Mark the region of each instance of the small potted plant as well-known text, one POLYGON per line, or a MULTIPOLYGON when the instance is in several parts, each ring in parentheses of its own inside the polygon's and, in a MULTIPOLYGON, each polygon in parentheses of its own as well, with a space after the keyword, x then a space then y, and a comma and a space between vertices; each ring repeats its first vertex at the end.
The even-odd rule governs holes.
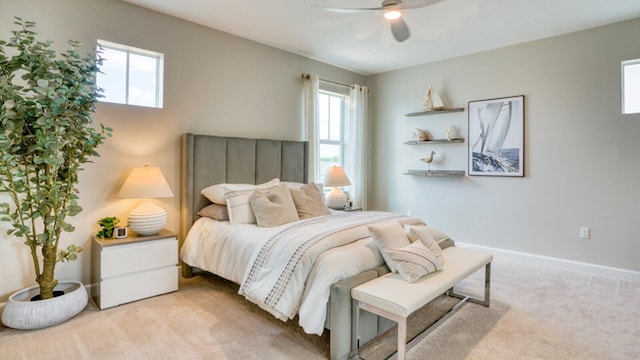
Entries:
POLYGON ((95 235, 99 238, 104 238, 111 239, 115 237, 115 231, 114 231, 116 227, 120 221, 117 217, 106 217, 99 220, 98 224, 102 229, 95 235))
POLYGON ((18 237, 28 247, 37 285, 14 293, 4 307, 2 320, 5 325, 19 329, 35 329, 59 324, 76 315, 86 306, 88 298, 83 283, 76 281, 58 282, 54 275, 55 264, 76 259, 82 247, 71 245, 64 249, 58 249, 63 232, 74 232, 74 227, 67 218, 78 214, 82 209, 78 204, 77 186, 79 173, 91 158, 98 155, 95 149, 111 134, 111 129, 101 126, 96 129, 92 121, 100 91, 95 87, 95 76, 101 61, 91 54, 83 56, 79 53, 80 42, 69 41, 70 49, 57 54, 51 47, 52 41, 38 41, 33 30, 35 23, 16 18, 18 29, 11 32, 13 36, 7 41, 0 40, 0 191, 10 198, 10 202, 0 202, 0 221, 9 223, 8 240, 15 241, 18 237), (56 296, 54 291, 65 291, 63 296, 56 296), (37 295, 42 301, 29 301, 37 295))

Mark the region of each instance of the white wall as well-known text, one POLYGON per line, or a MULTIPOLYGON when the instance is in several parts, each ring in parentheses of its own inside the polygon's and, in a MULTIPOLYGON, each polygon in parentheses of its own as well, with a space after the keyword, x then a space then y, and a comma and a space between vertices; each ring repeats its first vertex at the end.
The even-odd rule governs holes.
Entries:
POLYGON ((369 78, 372 98, 370 102, 373 125, 372 162, 369 207, 405 213, 407 209, 462 242, 639 271, 640 236, 636 226, 640 216, 640 115, 621 115, 620 84, 620 61, 640 57, 640 18, 631 21, 538 41, 376 75, 369 78), (468 101, 525 94, 525 178, 472 177, 458 178, 427 178, 401 175, 407 169, 427 168, 418 159, 433 150, 439 153, 439 162, 432 165, 432 169, 467 169, 467 144, 456 144, 408 146, 402 143, 410 139, 415 127, 423 128, 443 139, 446 125, 453 124, 467 137, 467 112, 407 118, 404 113, 420 111, 429 82, 438 91, 447 107, 467 107, 468 101), (591 240, 579 239, 579 226, 591 226, 591 240))
MULTIPOLYGON (((116 216, 125 221, 127 213, 137 205, 137 201, 116 199, 115 195, 131 168, 149 164, 161 167, 176 196, 171 199, 159 199, 158 203, 169 212, 168 230, 178 231, 179 225, 179 138, 182 133, 191 132, 230 136, 241 136, 301 140, 302 95, 300 73, 305 72, 319 73, 322 78, 339 82, 364 84, 366 79, 360 75, 224 33, 166 16, 116 0, 63 0, 49 1, 27 0, 0 0, 0 39, 9 39, 14 15, 36 22, 40 38, 54 40, 56 49, 64 49, 68 39, 81 40, 90 53, 97 39, 101 39, 165 53, 164 109, 155 109, 109 104, 99 104, 96 120, 114 128, 114 136, 97 150, 102 155, 80 175, 80 204, 85 211, 71 219, 77 230, 63 237, 64 246, 72 241, 88 250, 74 263, 57 265, 57 278, 79 280, 88 283, 90 278, 90 237, 98 231, 95 221, 106 216, 116 216)), ((0 303, 14 291, 34 283, 34 277, 27 251, 21 240, 6 237, 7 224, 0 224, 0 303)))

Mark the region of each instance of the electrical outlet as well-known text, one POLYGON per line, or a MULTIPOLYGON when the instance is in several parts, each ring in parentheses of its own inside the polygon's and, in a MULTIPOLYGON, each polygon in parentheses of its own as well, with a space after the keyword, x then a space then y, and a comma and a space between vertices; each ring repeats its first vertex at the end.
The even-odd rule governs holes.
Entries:
POLYGON ((589 239, 590 237, 590 228, 588 227, 581 227, 580 230, 580 238, 583 239, 589 239))
POLYGON ((409 216, 413 216, 413 211, 411 210, 407 210, 406 215, 409 216))

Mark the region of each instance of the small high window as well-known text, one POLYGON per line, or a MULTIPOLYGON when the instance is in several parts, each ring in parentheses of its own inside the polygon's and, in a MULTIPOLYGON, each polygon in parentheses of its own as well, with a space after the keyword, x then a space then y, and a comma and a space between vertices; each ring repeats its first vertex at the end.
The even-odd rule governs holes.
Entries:
POLYGON ((622 110, 624 114, 640 113, 640 59, 634 59, 636 60, 622 61, 622 110))
POLYGON ((123 104, 162 108, 163 70, 163 54, 114 43, 98 39, 98 44, 101 49, 99 55, 103 60, 96 78, 97 87, 104 89, 103 96, 99 101, 123 104))

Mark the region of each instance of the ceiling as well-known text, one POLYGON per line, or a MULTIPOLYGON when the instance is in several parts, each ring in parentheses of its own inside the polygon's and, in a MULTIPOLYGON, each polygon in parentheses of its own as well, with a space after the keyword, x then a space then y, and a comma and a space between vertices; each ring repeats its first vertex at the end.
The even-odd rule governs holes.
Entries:
POLYGON ((640 17, 640 0, 444 0, 431 6, 406 11, 403 16, 411 31, 411 38, 401 43, 396 42, 391 35, 389 26, 379 12, 332 12, 313 7, 311 3, 330 6, 377 7, 381 3, 377 0, 176 0, 122 0, 130 3, 291 52, 367 75, 374 74, 562 34, 640 17))

